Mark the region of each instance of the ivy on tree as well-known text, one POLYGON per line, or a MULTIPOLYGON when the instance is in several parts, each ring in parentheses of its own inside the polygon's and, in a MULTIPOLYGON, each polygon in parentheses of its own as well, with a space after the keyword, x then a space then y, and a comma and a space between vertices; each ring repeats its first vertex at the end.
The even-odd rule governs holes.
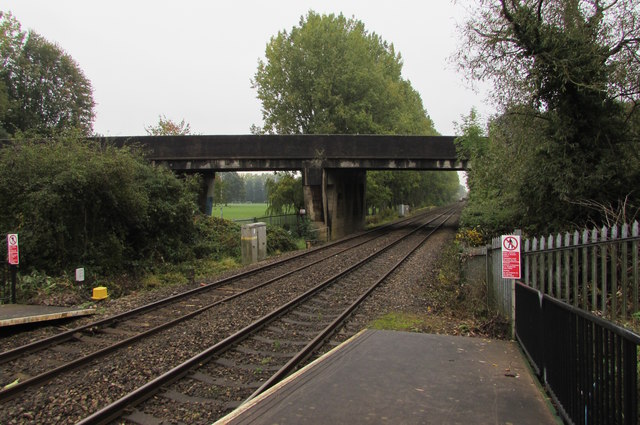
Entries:
POLYGON ((609 210, 640 206, 640 194, 636 189, 640 182, 640 167, 637 106, 640 95, 640 72, 638 52, 640 45, 640 19, 637 0, 600 1, 572 0, 478 0, 472 16, 462 30, 463 44, 456 55, 461 70, 474 80, 489 80, 494 84, 493 97, 500 109, 500 115, 489 126, 487 151, 478 151, 472 162, 473 172, 468 183, 481 191, 477 195, 471 194, 470 199, 475 218, 486 223, 496 210, 503 211, 510 221, 506 226, 524 226, 534 232, 553 231, 571 227, 602 223, 609 210), (507 199, 512 206, 500 205, 507 199), (602 208, 584 208, 588 205, 602 208))

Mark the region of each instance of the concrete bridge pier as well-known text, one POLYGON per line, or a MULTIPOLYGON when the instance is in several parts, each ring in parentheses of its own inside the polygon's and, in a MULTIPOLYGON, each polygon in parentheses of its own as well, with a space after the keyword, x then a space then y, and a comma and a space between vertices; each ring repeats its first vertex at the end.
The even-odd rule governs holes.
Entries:
POLYGON ((308 168, 303 170, 303 184, 306 210, 309 217, 318 229, 327 228, 330 239, 336 239, 360 230, 364 229, 365 209, 366 169, 330 169, 308 168))
POLYGON ((305 168, 302 173, 303 183, 303 190, 306 212, 309 218, 313 222, 324 223, 325 221, 323 193, 323 185, 324 170, 320 168, 305 168))
POLYGON ((202 185, 199 198, 200 210, 208 216, 212 216, 214 197, 215 171, 210 171, 205 173, 201 172, 203 178, 202 185))
POLYGON ((361 230, 364 228, 365 218, 365 201, 366 179, 366 170, 360 169, 325 169, 325 178, 326 184, 325 189, 327 220, 330 230, 331 239, 336 239, 361 230))

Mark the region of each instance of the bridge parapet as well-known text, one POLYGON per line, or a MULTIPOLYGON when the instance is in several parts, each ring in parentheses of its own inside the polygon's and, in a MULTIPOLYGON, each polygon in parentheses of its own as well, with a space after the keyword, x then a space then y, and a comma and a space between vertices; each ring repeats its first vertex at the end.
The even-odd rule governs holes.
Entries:
POLYGON ((149 160, 155 163, 164 164, 175 171, 190 171, 209 170, 224 171, 299 170, 307 168, 387 169, 408 170, 465 170, 468 162, 458 159, 453 141, 456 136, 329 135, 214 135, 210 136, 149 136, 106 138, 102 140, 119 145, 138 144, 147 150, 149 160))

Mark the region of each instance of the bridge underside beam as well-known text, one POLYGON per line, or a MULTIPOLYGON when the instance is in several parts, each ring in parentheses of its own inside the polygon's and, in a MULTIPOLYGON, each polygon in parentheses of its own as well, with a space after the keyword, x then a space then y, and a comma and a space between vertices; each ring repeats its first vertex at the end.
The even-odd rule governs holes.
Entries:
MULTIPOLYGON (((199 159, 187 160, 177 159, 175 160, 153 160, 152 163, 165 166, 174 171, 190 172, 211 170, 220 171, 273 171, 278 170, 285 171, 318 168, 311 160, 287 159, 266 160, 248 159, 199 159)), ((324 160, 321 168, 338 169, 401 170, 454 170, 461 171, 467 169, 467 161, 443 159, 396 159, 392 160, 380 159, 355 159, 329 160, 324 160)))

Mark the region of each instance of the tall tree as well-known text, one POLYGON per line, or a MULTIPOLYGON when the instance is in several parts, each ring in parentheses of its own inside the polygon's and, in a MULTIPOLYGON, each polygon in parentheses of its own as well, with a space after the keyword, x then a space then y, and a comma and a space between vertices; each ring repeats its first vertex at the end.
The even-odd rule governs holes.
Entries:
MULTIPOLYGON (((311 11, 290 32, 282 31, 270 40, 266 49, 266 61, 260 61, 253 82, 263 106, 264 127, 253 132, 285 134, 405 134, 436 135, 432 121, 426 113, 420 96, 406 79, 401 78, 402 62, 400 54, 396 53, 393 45, 388 43, 375 33, 368 32, 361 21, 341 15, 321 15, 311 11)), ((368 205, 382 206, 399 199, 388 199, 395 191, 382 189, 381 184, 398 187, 403 183, 422 178, 398 172, 377 175, 377 171, 368 172, 368 205)), ((404 203, 413 202, 407 198, 404 203)))
POLYGON ((0 12, 0 77, 6 89, 7 108, 3 115, 0 104, 0 117, 2 127, 11 134, 30 131, 43 135, 48 135, 71 128, 78 129, 85 135, 91 135, 94 116, 94 104, 91 84, 73 58, 57 45, 49 42, 38 34, 32 31, 24 34, 18 21, 9 13, 0 12))
POLYGON ((478 0, 474 15, 463 29, 464 43, 458 54, 460 66, 473 79, 493 81, 495 99, 502 108, 503 115, 491 125, 490 143, 505 144, 504 137, 512 137, 518 156, 511 161, 512 174, 519 175, 527 184, 518 185, 518 201, 526 212, 524 221, 538 231, 554 229, 601 219, 601 213, 583 208, 584 204, 613 205, 630 198, 634 204, 639 205, 640 195, 635 189, 640 182, 639 134, 631 124, 637 120, 640 91, 640 73, 638 50, 640 46, 640 19, 637 0, 588 1, 584 0, 478 0), (532 140, 530 133, 540 136, 532 140))
POLYGON ((402 65, 401 56, 395 52, 394 47, 374 33, 369 33, 361 21, 346 18, 342 15, 321 15, 312 11, 300 19, 300 24, 289 32, 283 30, 271 39, 266 48, 266 62, 260 60, 253 82, 263 106, 264 132, 282 134, 434 134, 431 121, 425 113, 420 96, 401 75, 402 65))

